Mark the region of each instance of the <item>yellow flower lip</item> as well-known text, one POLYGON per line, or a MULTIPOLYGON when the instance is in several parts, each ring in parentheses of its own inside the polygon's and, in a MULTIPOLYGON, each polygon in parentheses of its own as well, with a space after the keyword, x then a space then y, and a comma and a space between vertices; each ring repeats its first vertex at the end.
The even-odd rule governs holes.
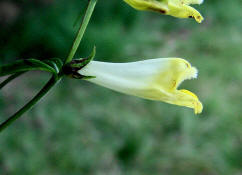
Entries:
POLYGON ((194 18, 198 23, 202 23, 202 22, 204 19, 202 15, 196 10, 194 8, 193 15, 189 16, 189 18, 194 18))
MULTIPOLYGON (((198 114, 202 112, 203 106, 196 95, 188 90, 183 89, 179 90, 177 89, 181 83, 185 80, 187 80, 197 78, 198 72, 196 68, 191 66, 191 64, 187 61, 183 59, 177 58, 171 58, 168 67, 167 65, 167 70, 164 71, 156 77, 155 82, 160 82, 162 77, 163 81, 166 82, 166 86, 163 85, 162 89, 166 88, 166 90, 169 94, 168 93, 169 98, 165 97, 165 100, 159 96, 157 98, 158 100, 165 101, 169 103, 181 106, 189 107, 194 109, 194 114, 198 114)), ((158 86, 158 90, 162 88, 158 86)))
POLYGON ((199 23, 203 23, 201 22, 205 19, 201 16, 194 16, 196 17, 192 16, 189 16, 189 18, 193 18, 199 23))
POLYGON ((204 1, 202 0, 124 0, 125 2, 134 8, 138 10, 143 10, 159 12, 159 13, 172 16, 179 18, 193 18, 199 23, 201 23, 203 21, 203 17, 202 16, 197 10, 190 6, 188 5, 193 4, 200 4, 204 1))
POLYGON ((191 103, 195 106, 193 106, 194 110, 195 115, 196 114, 200 114, 201 113, 203 109, 203 105, 202 104, 199 100, 197 96, 193 93, 192 92, 185 89, 181 89, 183 90, 179 90, 179 91, 189 95, 193 97, 194 97, 195 101, 194 99, 194 102, 191 103))

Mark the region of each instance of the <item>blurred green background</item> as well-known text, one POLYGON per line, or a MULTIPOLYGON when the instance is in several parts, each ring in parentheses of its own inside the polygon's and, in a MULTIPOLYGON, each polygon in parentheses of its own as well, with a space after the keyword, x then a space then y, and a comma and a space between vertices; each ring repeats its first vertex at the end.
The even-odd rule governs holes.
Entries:
MULTIPOLYGON (((199 79, 184 82, 180 88, 186 88, 197 94, 204 105, 204 111, 200 116, 193 115, 193 110, 159 102, 145 100, 125 95, 79 80, 65 79, 54 88, 41 102, 6 130, 0 134, 0 175, 64 175, 68 174, 75 175, 83 174, 88 175, 236 175, 242 175, 242 95, 241 91, 242 83, 242 25, 241 0, 207 0, 200 6, 196 6, 206 19, 202 24, 197 24, 193 19, 178 19, 156 13, 136 11, 120 0, 111 1, 99 0, 91 22, 76 57, 86 57, 90 52, 94 44, 97 46, 96 60, 119 62, 135 61, 143 59, 163 57, 180 57, 189 60, 199 71, 199 79)), ((65 58, 78 28, 73 28, 73 24, 79 13, 84 11, 88 0, 41 0, 35 1, 13 0, 2 0, 0 4, 0 64, 8 63, 16 59, 33 58, 44 59, 54 57, 65 58)), ((0 91, 0 118, 1 122, 26 103, 44 84, 50 75, 42 72, 30 72, 19 78, 0 91)))

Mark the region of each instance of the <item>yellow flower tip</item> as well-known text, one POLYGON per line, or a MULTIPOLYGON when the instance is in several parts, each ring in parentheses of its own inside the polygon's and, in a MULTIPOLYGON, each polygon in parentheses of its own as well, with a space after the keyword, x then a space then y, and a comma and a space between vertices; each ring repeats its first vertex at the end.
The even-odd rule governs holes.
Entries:
POLYGON ((169 5, 168 3, 169 10, 168 15, 169 15, 179 18, 193 18, 199 23, 201 23, 203 20, 204 19, 200 13, 194 8, 186 4, 180 3, 182 4, 178 4, 170 3, 169 5))
MULTIPOLYGON (((193 8, 189 9, 191 10, 191 15, 189 17, 193 18, 199 23, 200 23, 204 20, 203 16, 195 9, 193 8)), ((204 0, 181 0, 185 2, 183 3, 187 5, 194 4, 202 4, 204 0)))
POLYGON ((178 90, 183 93, 184 93, 184 96, 189 97, 188 100, 189 98, 188 104, 187 102, 186 106, 194 109, 194 113, 196 114, 200 114, 201 113, 203 109, 203 105, 202 104, 199 100, 197 96, 193 93, 192 92, 185 89, 181 89, 183 90, 178 90))
POLYGON ((199 23, 203 22, 203 18, 201 14, 195 9, 188 5, 193 4, 200 4, 204 1, 202 0, 124 0, 125 2, 134 8, 138 10, 145 10, 159 12, 159 13, 169 15, 180 18, 193 18, 199 23))
POLYGON ((197 21, 195 22, 201 23, 202 23, 202 22, 204 19, 202 15, 196 10, 194 9, 193 13, 190 17, 189 15, 189 18, 193 18, 197 21))
POLYGON ((164 80, 166 75, 167 79, 168 90, 170 93, 169 97, 165 97, 166 100, 163 99, 165 98, 161 98, 162 101, 166 101, 169 103, 187 107, 195 109, 194 110, 195 114, 198 114, 202 112, 203 106, 196 95, 193 93, 189 91, 184 89, 182 90, 177 90, 178 86, 185 80, 194 79, 192 78, 197 78, 198 72, 196 68, 191 66, 191 64, 187 61, 183 59, 177 58, 170 58, 170 66, 166 67, 168 68, 166 73, 159 76, 162 76, 164 80))
POLYGON ((202 15, 193 17, 198 23, 203 23, 201 22, 205 19, 201 16, 202 15))

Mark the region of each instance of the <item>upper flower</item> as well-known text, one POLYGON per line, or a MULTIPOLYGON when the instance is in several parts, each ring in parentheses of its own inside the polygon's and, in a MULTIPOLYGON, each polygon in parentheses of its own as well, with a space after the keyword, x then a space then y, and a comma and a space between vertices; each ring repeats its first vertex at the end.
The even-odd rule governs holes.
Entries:
POLYGON ((200 4, 204 1, 202 0, 123 0, 127 3, 134 8, 140 10, 146 10, 155 11, 164 14, 169 15, 180 18, 193 18, 199 23, 201 23, 203 21, 203 17, 202 16, 197 10, 190 6, 188 5, 193 4, 200 4))
POLYGON ((88 79, 88 81, 92 82, 111 89, 124 93, 152 100, 157 100, 166 102, 172 104, 193 108, 196 114, 201 113, 203 108, 202 104, 199 100, 195 94, 187 90, 177 90, 178 87, 184 80, 198 77, 197 76, 197 69, 191 66, 190 63, 183 59, 177 58, 160 58, 154 59, 128 63, 108 63, 104 62, 92 61, 83 68, 77 72, 84 76, 95 76, 95 78, 88 79))

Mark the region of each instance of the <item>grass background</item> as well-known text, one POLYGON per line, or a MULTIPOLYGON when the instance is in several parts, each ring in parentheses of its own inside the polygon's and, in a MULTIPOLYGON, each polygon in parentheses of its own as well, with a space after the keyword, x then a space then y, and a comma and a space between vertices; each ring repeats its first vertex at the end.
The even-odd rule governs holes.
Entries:
MULTIPOLYGON (((133 61, 151 58, 164 57, 180 57, 188 60, 199 69, 199 79, 184 82, 180 88, 186 88, 197 94, 204 105, 204 110, 201 115, 195 116, 192 110, 159 102, 145 100, 117 93, 107 89, 79 80, 65 79, 60 83, 36 106, 6 130, 0 136, 0 175, 30 175, 34 174, 43 175, 81 174, 90 175, 192 175, 242 175, 242 95, 241 91, 242 83, 242 66, 241 57, 242 35, 242 25, 241 0, 207 0, 200 6, 196 6, 206 19, 202 24, 197 24, 193 19, 178 19, 149 12, 136 11, 121 1, 111 1, 99 0, 91 22, 76 57, 86 57, 90 52, 94 44, 97 46, 96 60, 119 62, 133 61)), ((73 24, 80 11, 84 11, 87 1, 68 0, 44 0, 32 1, 6 0, 0 2, 0 64, 9 63, 15 59, 34 58, 44 59, 54 57, 66 58, 77 28, 73 28, 73 24)), ((27 102, 43 85, 50 75, 42 72, 30 72, 10 84, 0 92, 0 122, 4 120, 27 102)))

